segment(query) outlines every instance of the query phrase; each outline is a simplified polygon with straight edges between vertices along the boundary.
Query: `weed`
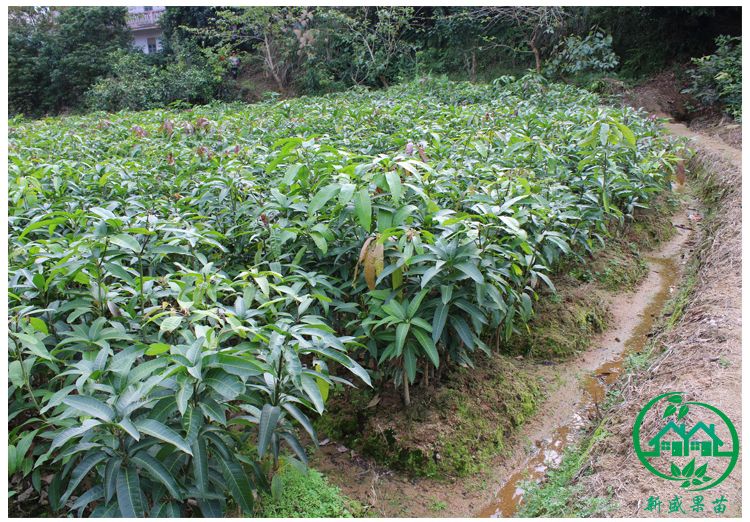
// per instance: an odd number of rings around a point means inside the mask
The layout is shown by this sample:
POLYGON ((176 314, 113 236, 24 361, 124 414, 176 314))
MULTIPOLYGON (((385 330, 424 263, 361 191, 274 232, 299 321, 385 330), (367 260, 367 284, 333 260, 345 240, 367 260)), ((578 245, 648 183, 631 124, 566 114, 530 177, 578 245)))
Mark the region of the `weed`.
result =
POLYGON ((319 472, 311 469, 304 471, 292 466, 284 466, 281 472, 277 474, 275 480, 279 485, 277 495, 267 493, 261 496, 257 516, 267 518, 329 518, 366 516, 366 510, 361 504, 344 496, 337 487, 331 486, 319 472))

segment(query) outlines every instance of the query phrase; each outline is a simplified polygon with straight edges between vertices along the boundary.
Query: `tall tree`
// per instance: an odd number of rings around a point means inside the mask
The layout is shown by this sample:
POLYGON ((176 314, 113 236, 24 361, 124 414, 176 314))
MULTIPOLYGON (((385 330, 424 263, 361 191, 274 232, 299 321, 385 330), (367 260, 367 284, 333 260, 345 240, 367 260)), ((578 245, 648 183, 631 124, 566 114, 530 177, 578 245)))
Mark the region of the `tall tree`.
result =
POLYGON ((121 7, 69 7, 65 8, 26 8, 13 10, 9 19, 9 82, 11 86, 9 93, 11 111, 37 114, 79 107, 82 102, 85 91, 99 78, 105 75, 111 68, 108 56, 112 51, 129 47, 131 42, 131 36, 126 23, 127 8, 121 7))

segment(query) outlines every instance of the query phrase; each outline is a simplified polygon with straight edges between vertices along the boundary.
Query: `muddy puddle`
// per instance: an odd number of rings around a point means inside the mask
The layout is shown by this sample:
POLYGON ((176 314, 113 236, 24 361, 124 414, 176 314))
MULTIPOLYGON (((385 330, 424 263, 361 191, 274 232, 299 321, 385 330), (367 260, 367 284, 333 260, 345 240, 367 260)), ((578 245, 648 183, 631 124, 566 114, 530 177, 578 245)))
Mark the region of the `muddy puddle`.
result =
POLYGON ((599 410, 606 397, 607 389, 622 373, 626 357, 643 349, 667 300, 672 297, 681 269, 679 260, 682 247, 689 237, 689 215, 679 215, 675 221, 677 235, 659 250, 646 258, 649 268, 648 276, 635 292, 614 297, 610 304, 613 315, 612 327, 596 341, 600 347, 585 354, 575 363, 583 372, 580 379, 573 379, 556 392, 549 413, 551 420, 533 428, 528 436, 533 442, 533 449, 502 484, 493 501, 478 513, 477 517, 512 517, 523 501, 525 482, 541 482, 551 468, 555 468, 561 463, 564 451, 580 439, 589 421, 600 418, 599 410))

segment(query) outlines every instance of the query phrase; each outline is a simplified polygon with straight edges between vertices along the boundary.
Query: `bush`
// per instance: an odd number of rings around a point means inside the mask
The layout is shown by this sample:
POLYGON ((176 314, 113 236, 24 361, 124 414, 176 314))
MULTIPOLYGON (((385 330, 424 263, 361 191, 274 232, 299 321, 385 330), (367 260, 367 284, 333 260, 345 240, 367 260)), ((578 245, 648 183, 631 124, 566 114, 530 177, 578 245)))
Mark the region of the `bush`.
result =
POLYGON ((695 68, 688 71, 691 81, 690 87, 682 91, 691 95, 702 104, 708 106, 716 104, 722 105, 725 111, 738 121, 741 121, 742 97, 742 70, 741 37, 719 36, 716 40, 717 49, 715 53, 707 56, 692 59, 695 68))
POLYGON ((584 39, 577 35, 567 37, 555 47, 551 59, 547 62, 546 71, 550 76, 571 75, 589 72, 606 72, 614 70, 619 63, 619 59, 612 49, 612 37, 597 30, 590 32, 584 39))
POLYGON ((146 56, 139 52, 119 52, 112 54, 113 66, 113 74, 98 81, 87 93, 87 104, 95 110, 116 111, 125 109, 140 110, 162 107, 179 100, 193 104, 203 104, 213 99, 222 79, 207 67, 196 65, 189 65, 184 59, 161 67, 148 63, 146 56))

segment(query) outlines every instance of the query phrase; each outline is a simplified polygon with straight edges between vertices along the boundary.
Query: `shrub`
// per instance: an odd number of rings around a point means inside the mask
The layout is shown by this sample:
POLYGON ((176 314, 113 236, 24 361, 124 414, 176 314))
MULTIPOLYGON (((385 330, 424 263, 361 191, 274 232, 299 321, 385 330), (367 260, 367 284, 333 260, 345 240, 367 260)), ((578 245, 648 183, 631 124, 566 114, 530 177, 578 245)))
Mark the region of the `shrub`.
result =
POLYGON ((619 59, 612 49, 612 36, 597 30, 591 32, 583 38, 577 35, 569 36, 556 46, 545 68, 546 73, 553 76, 568 75, 574 75, 593 72, 606 72, 614 70, 619 63, 619 59))
POLYGON ((714 54, 691 60, 695 66, 688 71, 691 84, 684 92, 691 95, 701 103, 707 106, 719 103, 725 111, 738 121, 741 121, 742 105, 742 50, 740 37, 719 36, 716 40, 717 49, 714 54))
POLYGON ((161 66, 149 64, 145 54, 138 52, 120 52, 112 54, 113 70, 111 75, 98 81, 87 93, 87 103, 94 110, 116 111, 125 109, 139 110, 163 107, 178 100, 193 104, 205 104, 212 100, 221 81, 221 77, 205 66, 190 65, 183 60, 161 66))

